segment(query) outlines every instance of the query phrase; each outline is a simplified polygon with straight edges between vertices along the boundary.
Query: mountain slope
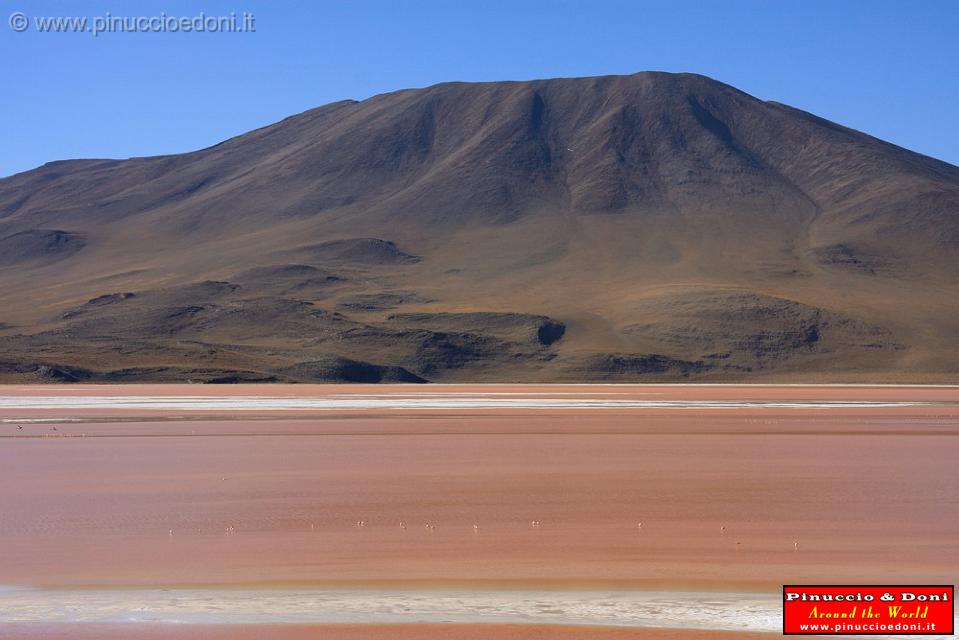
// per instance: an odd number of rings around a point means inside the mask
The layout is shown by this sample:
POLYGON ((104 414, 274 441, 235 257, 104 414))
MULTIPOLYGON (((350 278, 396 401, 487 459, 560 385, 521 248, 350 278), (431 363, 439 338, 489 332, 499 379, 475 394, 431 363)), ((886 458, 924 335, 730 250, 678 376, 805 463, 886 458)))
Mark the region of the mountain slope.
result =
POLYGON ((630 76, 471 84, 451 83, 326 105, 198 152, 151 158, 62 161, 0 180, 0 380, 71 373, 76 379, 336 379, 343 366, 305 366, 309 362, 358 362, 428 380, 837 379, 955 379, 959 248, 959 169, 786 106, 762 101, 706 77, 688 74, 642 73, 630 76), (563 327, 561 338, 545 343, 532 337, 543 323, 563 327))

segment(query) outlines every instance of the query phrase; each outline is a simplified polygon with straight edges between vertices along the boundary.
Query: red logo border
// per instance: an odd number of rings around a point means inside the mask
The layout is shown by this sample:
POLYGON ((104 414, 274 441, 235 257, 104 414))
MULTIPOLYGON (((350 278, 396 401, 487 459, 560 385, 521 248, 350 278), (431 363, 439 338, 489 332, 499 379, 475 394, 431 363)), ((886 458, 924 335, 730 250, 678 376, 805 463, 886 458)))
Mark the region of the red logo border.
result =
POLYGON ((819 632, 815 635, 828 636, 886 635, 891 636, 920 635, 955 635, 955 585, 915 584, 890 585, 885 584, 783 584, 782 588, 783 606, 783 628, 782 632, 783 636, 808 635, 808 633, 796 632, 786 632, 786 609, 785 592, 787 588, 815 588, 820 587, 837 588, 867 588, 884 587, 907 588, 927 588, 948 589, 951 594, 950 602, 952 613, 950 620, 952 625, 948 631, 906 632, 898 632, 879 634, 870 631, 854 632, 819 632))

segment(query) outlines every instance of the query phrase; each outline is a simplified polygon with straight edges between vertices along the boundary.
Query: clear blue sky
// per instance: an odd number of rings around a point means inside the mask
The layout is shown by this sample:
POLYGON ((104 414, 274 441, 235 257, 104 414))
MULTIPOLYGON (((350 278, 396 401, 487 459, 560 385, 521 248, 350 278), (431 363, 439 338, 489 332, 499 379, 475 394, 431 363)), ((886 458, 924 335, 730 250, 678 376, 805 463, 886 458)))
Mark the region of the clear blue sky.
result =
POLYGON ((8 175, 56 159, 84 157, 124 157, 179 152, 200 148, 327 102, 452 80, 469 81, 633 73, 642 70, 690 71, 705 74, 761 97, 787 103, 912 149, 959 165, 959 1, 886 2, 849 0, 644 2, 604 1, 346 1, 71 2, 0 0, 0 58, 2 65, 0 175, 8 175), (207 15, 253 12, 256 33, 120 33, 90 34, 36 33, 33 18, 51 16, 192 16, 202 11, 207 15), (32 22, 24 33, 11 30, 9 16, 19 10, 32 22))

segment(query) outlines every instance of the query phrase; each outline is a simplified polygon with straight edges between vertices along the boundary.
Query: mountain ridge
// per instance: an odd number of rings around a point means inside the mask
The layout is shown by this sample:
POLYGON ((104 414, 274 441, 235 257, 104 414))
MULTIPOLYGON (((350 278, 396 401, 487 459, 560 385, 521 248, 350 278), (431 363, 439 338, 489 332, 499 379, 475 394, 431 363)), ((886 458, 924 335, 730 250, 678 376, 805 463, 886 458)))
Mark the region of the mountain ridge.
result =
POLYGON ((447 83, 323 105, 195 152, 124 160, 61 160, 0 180, 0 249, 7 242, 12 258, 0 259, 0 363, 0 379, 30 378, 30 366, 89 370, 89 380, 144 365, 123 350, 134 344, 165 381, 201 368, 216 379, 279 379, 297 372, 336 372, 346 368, 298 366, 301 354, 323 362, 365 362, 427 380, 859 379, 951 379, 956 375, 955 269, 959 252, 959 168, 773 101, 764 101, 702 75, 643 72, 634 75, 481 83, 447 83), (487 324, 502 313, 546 318, 565 327, 563 338, 549 345, 529 343, 521 321, 511 333, 487 324), (103 322, 120 320, 110 341, 64 313, 106 295, 137 294, 95 307, 103 322), (446 330, 442 313, 464 314, 477 324, 446 330), (239 287, 228 295, 201 284, 218 280, 239 287), (420 318, 414 325, 399 328, 389 315, 420 318), (167 321, 186 308, 193 324, 167 321), (273 326, 289 326, 283 337, 272 336, 273 326), (289 314, 270 315, 270 305, 289 314))

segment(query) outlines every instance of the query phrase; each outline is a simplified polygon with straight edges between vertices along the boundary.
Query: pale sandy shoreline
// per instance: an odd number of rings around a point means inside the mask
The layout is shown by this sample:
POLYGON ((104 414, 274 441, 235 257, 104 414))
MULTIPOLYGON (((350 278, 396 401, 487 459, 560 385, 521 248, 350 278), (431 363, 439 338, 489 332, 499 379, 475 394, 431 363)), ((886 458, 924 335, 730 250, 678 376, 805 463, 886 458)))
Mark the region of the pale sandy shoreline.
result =
POLYGON ((779 594, 762 593, 602 590, 484 589, 473 586, 461 588, 356 588, 350 589, 288 588, 98 589, 48 590, 0 588, 0 623, 73 623, 191 624, 433 624, 437 623, 608 626, 631 628, 683 628, 766 632, 777 630, 782 603, 779 594))

